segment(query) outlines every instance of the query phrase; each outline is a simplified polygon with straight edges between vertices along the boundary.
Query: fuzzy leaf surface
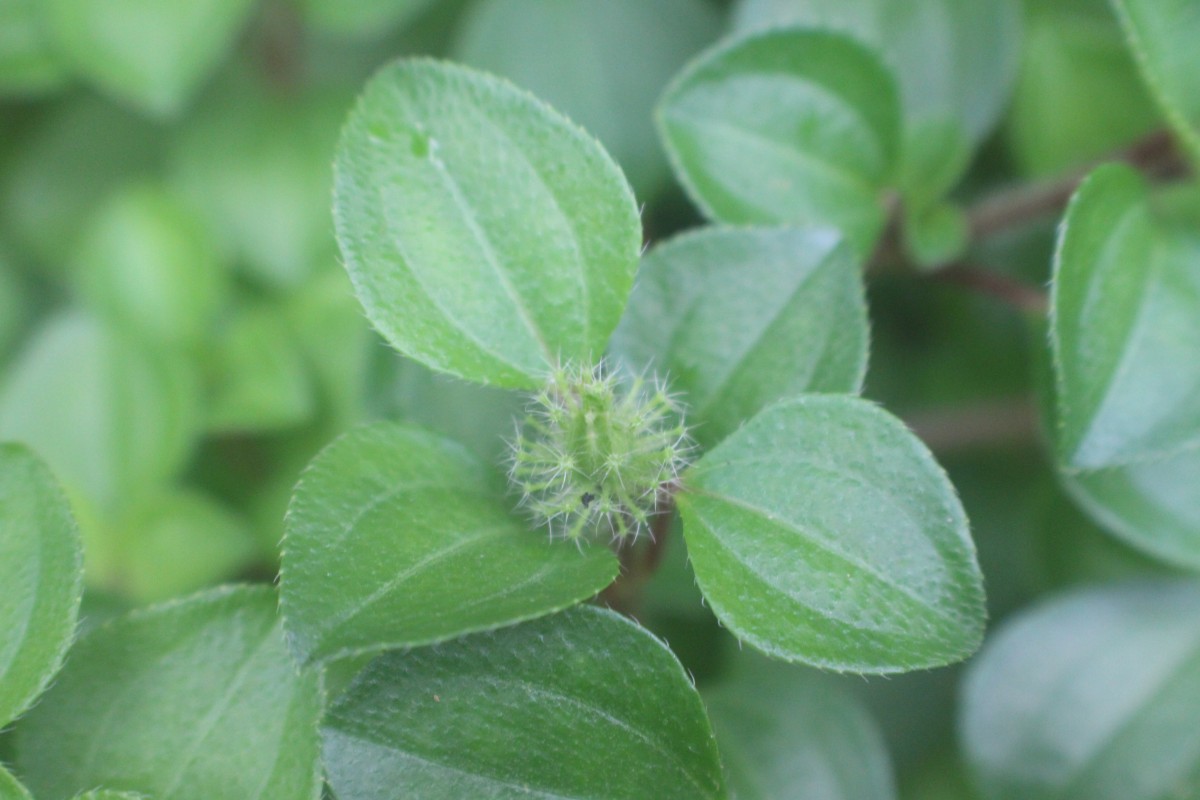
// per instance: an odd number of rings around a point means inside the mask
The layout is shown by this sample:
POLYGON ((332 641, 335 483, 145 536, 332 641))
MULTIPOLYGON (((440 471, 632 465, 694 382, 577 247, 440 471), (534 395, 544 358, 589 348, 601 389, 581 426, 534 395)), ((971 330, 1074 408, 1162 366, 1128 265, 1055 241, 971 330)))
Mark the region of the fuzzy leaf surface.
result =
POLYGON ((1067 469, 1098 469, 1200 447, 1200 305, 1200 239, 1167 228, 1152 216, 1143 180, 1127 166, 1109 165, 1098 168, 1078 189, 1061 228, 1054 266, 1051 343, 1056 374, 1059 458, 1067 469))
POLYGON ((967 674, 959 728, 964 751, 986 800, 1153 800, 1194 796, 1200 788, 1200 682, 1200 588, 1195 582, 1166 581, 1080 590, 1048 600, 1007 623, 986 646, 967 674))
POLYGON ((641 226, 633 196, 620 170, 595 140, 537 99, 500 79, 456 65, 415 59, 388 65, 369 82, 343 132, 335 160, 334 216, 336 232, 347 267, 370 320, 396 348, 431 367, 480 382, 532 389, 552 364, 571 360, 590 363, 601 353, 627 301, 641 245, 641 226))
POLYGON ((304 662, 360 652, 425 644, 550 613, 590 597, 614 579, 618 567, 612 552, 601 546, 578 548, 529 529, 514 512, 487 469, 460 445, 421 430, 384 422, 350 431, 317 456, 297 487, 287 517, 281 572, 282 609, 292 648, 304 662))
POLYGON ((436 800, 530 798, 633 800, 650 797, 666 800, 705 800, 725 797, 716 746, 700 698, 680 664, 664 644, 631 621, 608 610, 585 606, 517 626, 410 652, 384 654, 365 669, 328 712, 323 729, 325 762, 329 781, 340 800, 381 800, 401 795, 436 800))
POLYGON ((98 785, 142 793, 159 800, 198 800, 215 797, 316 799, 320 795, 318 721, 321 708, 317 674, 298 671, 284 644, 277 618, 275 593, 269 587, 226 587, 129 614, 91 632, 77 644, 54 686, 21 723, 17 739, 17 766, 39 800, 64 800, 98 785))
POLYGON ((738 38, 708 50, 691 63, 667 89, 658 106, 658 125, 677 176, 705 214, 715 220, 736 224, 777 223, 831 225, 841 230, 860 256, 866 257, 885 220, 880 191, 894 175, 900 143, 900 113, 895 80, 873 52, 844 34, 783 28, 738 38))
POLYGON ((683 235, 654 248, 644 259, 630 306, 614 338, 613 350, 635 370, 647 367, 669 379, 671 390, 681 392, 695 437, 704 446, 714 445, 771 402, 806 392, 855 393, 860 390, 867 363, 868 327, 860 270, 852 254, 833 229, 710 229, 683 235))
POLYGON ((982 637, 985 613, 982 580, 964 512, 952 485, 924 445, 895 418, 871 403, 849 396, 811 395, 771 405, 712 450, 682 476, 683 490, 676 495, 691 559, 700 588, 719 619, 741 639, 773 657, 846 672, 895 672, 949 664, 974 652, 982 637))
POLYGON ((79 535, 67 500, 48 467, 25 446, 0 443, 0 587, 0 666, 0 727, 17 717, 41 692, 58 669, 73 638, 82 591, 82 551, 79 535))

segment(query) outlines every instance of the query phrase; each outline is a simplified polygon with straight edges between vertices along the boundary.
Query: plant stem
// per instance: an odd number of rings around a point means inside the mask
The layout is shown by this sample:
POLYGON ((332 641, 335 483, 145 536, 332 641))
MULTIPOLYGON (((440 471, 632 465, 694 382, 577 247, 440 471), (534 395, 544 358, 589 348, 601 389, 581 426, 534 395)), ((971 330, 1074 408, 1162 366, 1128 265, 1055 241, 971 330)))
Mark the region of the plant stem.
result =
POLYGON ((1036 405, 1032 398, 1021 397, 1008 399, 987 400, 970 406, 920 411, 906 417, 905 421, 912 431, 933 451, 942 455, 979 448, 1003 446, 1026 446, 1037 441, 1041 435, 1036 405))
POLYGON ((1048 310, 1048 300, 1046 291, 1009 276, 972 263, 964 262, 957 262, 935 272, 930 276, 935 280, 960 287, 998 300, 1019 311, 1038 316, 1046 314, 1048 310))
POLYGON ((668 538, 675 519, 675 506, 672 493, 679 488, 673 484, 668 487, 672 492, 663 506, 651 518, 649 536, 643 541, 622 541, 617 544, 616 552, 620 562, 620 573, 615 581, 599 594, 600 602, 613 610, 635 619, 639 608, 643 589, 660 567, 668 538))

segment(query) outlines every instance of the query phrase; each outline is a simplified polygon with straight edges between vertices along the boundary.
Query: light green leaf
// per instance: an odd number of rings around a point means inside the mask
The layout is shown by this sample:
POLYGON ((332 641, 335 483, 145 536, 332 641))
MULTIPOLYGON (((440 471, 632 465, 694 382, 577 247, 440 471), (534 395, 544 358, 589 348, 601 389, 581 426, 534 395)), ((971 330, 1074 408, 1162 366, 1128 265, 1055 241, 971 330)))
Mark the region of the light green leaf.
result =
POLYGON ((175 116, 231 48, 238 33, 253 7, 251 0, 113 0, 98 5, 90 0, 46 0, 46 21, 64 57, 83 76, 111 95, 159 117, 175 116))
POLYGON ((1200 49, 1195 45, 1200 39, 1200 7, 1192 0, 1111 0, 1147 84, 1171 125, 1195 158, 1200 160, 1200 91, 1197 87, 1196 77, 1200 72, 1200 49))
POLYGON ((170 153, 169 167, 172 183, 206 221, 227 258, 235 261, 254 282, 273 290, 292 290, 335 262, 336 250, 329 204, 332 182, 331 155, 350 99, 341 92, 305 92, 281 97, 252 84, 232 82, 222 86, 188 119, 170 153))
POLYGON ((991 800, 1161 800, 1196 796, 1200 784, 1200 666, 1200 588, 1194 583, 1164 581, 1084 590, 1054 598, 1010 621, 991 639, 966 676, 960 726, 963 747, 985 797, 991 800))
POLYGON ((1168 458, 1122 467, 1064 476, 1063 480, 1069 492, 1088 514, 1104 527, 1135 547, 1173 564, 1200 569, 1200 479, 1200 450, 1191 450, 1168 458))
POLYGON ((48 468, 32 452, 18 445, 0 443, 0 586, 4 587, 0 594, 0 728, 18 716, 41 692, 58 669, 73 638, 82 591, 82 552, 79 536, 66 499, 48 468))
POLYGON ((944 665, 968 656, 981 641, 985 614, 982 580, 963 510, 951 484, 925 447, 900 422, 871 403, 850 396, 812 395, 769 406, 683 474, 683 490, 676 496, 697 581, 718 618, 741 639, 774 657, 850 672, 893 672, 944 665))
POLYGON ((877 724, 859 702, 824 675, 805 669, 769 663, 736 670, 704 695, 717 738, 730 787, 738 800, 779 800, 786 797, 807 800, 893 800, 896 796, 887 749, 877 724))
POLYGON ((962 209, 949 203, 937 203, 905 215, 903 222, 904 244, 909 255, 918 267, 924 269, 935 269, 957 259, 966 251, 970 237, 967 217, 962 209))
POLYGON ((35 94, 58 88, 67 78, 67 70, 55 51, 43 19, 42 0, 0 0, 0 94, 35 94))
POLYGON ((96 786, 116 786, 161 800, 317 798, 320 792, 317 722, 322 707, 316 673, 298 672, 282 640, 276 612, 276 595, 269 587, 227 587, 127 615, 90 633, 80 641, 52 689, 23 721, 17 735, 17 766, 39 800, 60 800, 96 786))
POLYGON ((631 288, 641 242, 637 207, 620 170, 593 139, 535 98, 498 79, 454 65, 420 60, 394 63, 372 78, 344 130, 335 161, 334 218, 343 255, 369 319, 396 348, 432 367, 478 381, 532 389, 553 363, 563 360, 590 362, 600 354, 622 311, 631 288))
POLYGON ((327 778, 340 800, 372 800, 406 795, 449 800, 544 797, 565 800, 603 797, 607 800, 700 800, 725 797, 715 743, 700 699, 681 666, 665 645, 634 623, 610 611, 585 606, 529 623, 412 652, 387 654, 372 662, 328 712, 323 730, 327 778))
POLYGON ((1189 238, 1163 227, 1152 217, 1143 180, 1129 167, 1109 164, 1094 171, 1074 196, 1060 231, 1054 267, 1051 344, 1056 375, 1059 458, 1068 469, 1097 469, 1200 446, 1200 306, 1200 273, 1194 268, 1200 249, 1193 234, 1189 238))
POLYGON ((604 0, 561 0, 547 5, 543 0, 486 0, 471 7, 464 17, 455 53, 456 59, 507 77, 564 112, 599 138, 629 177, 638 197, 644 201, 656 196, 668 176, 668 167, 653 127, 653 107, 664 86, 686 60, 714 39, 719 31, 719 18, 708 4, 695 0, 604 0))
POLYGON ((189 455, 199 429, 196 379, 186 363, 160 356, 87 316, 66 311, 45 321, 17 358, 0 390, 0 438, 26 442, 47 460, 70 493, 78 492, 102 510, 109 510, 152 491, 177 475, 189 455))
POLYGON ((550 613, 592 596, 614 579, 618 566, 610 550, 596 545, 579 550, 564 542, 551 542, 544 533, 530 531, 510 510, 511 503, 496 491, 488 470, 458 445, 429 433, 386 422, 351 430, 318 455, 298 485, 287 516, 281 568, 281 606, 293 651, 304 661, 321 660, 366 651, 425 644, 550 613))
POLYGON ((898 80, 904 113, 910 124, 922 124, 930 120, 954 121, 971 142, 978 142, 991 128, 1004 107, 1016 71, 1021 41, 1021 6, 1014 0, 783 0, 741 0, 735 15, 735 26, 742 31, 784 24, 845 32, 878 49, 898 80))
POLYGON ((0 765, 0 800, 32 800, 27 790, 8 772, 0 765))
POLYGON ((76 796, 75 800, 146 800, 145 795, 127 792, 100 789, 91 791, 76 796))
POLYGON ((433 0, 302 0, 305 17, 312 26, 339 36, 377 38, 390 32, 429 6, 433 0))
POLYGON ((75 252, 73 278, 85 300, 100 315, 143 339, 177 345, 196 345, 209 333, 216 313, 227 292, 226 271, 210 238, 195 217, 174 197, 157 185, 142 183, 130 185, 115 193, 99 208, 86 228, 79 249, 75 252))
POLYGON ((613 350, 635 370, 648 366, 668 379, 672 390, 682 392, 690 426, 701 445, 712 446, 769 403, 804 392, 859 392, 867 363, 868 327, 860 269, 849 249, 832 229, 708 229, 683 235, 657 247, 644 258, 630 306, 613 340, 613 350))
POLYGON ((658 108, 658 123, 676 174, 708 217, 730 223, 788 223, 832 225, 840 229, 861 257, 867 256, 884 222, 882 190, 894 176, 900 142, 900 114, 895 81, 874 53, 847 36, 831 32, 782 29, 728 41, 702 54, 667 88, 658 108))

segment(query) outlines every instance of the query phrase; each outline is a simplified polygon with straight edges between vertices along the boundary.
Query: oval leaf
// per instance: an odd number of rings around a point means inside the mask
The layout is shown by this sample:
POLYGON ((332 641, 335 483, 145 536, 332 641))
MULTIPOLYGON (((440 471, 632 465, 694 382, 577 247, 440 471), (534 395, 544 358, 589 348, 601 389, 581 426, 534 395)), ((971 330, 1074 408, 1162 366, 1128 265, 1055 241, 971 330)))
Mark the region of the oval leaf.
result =
POLYGON ((165 3, 160 0, 117 0, 98 5, 88 0, 45 0, 47 22, 63 54, 81 74, 112 95, 159 116, 175 115, 229 50, 254 5, 253 0, 175 0, 165 3))
POLYGON ((267 587, 227 587, 125 616, 86 635, 77 646, 53 688, 23 721, 17 735, 17 765, 38 799, 59 800, 96 786, 120 787, 161 800, 187 800, 216 797, 316 799, 320 792, 317 722, 321 704, 316 673, 298 673, 280 634, 274 592, 267 587))
POLYGON ((354 430, 335 441, 315 459, 297 487, 288 512, 281 567, 282 609, 292 648, 303 661, 320 660, 366 651, 429 643, 546 614, 590 597, 614 579, 618 563, 609 549, 597 546, 582 550, 531 531, 513 515, 492 474, 459 445, 420 430, 384 423, 354 430))
POLYGON ((370 320, 396 348, 432 367, 478 381, 513 387, 535 387, 550 365, 562 360, 594 361, 614 329, 628 297, 642 239, 637 209, 625 178, 597 142, 530 95, 497 78, 449 64, 421 60, 395 63, 373 77, 349 118, 335 156, 334 224, 346 264, 370 320))
POLYGON ((17 716, 37 697, 58 669, 74 635, 82 591, 82 552, 79 536, 66 499, 48 468, 25 447, 4 443, 0 447, 0 586, 5 587, 0 593, 0 659, 0 728, 17 716))
POLYGON ((677 175, 693 198, 709 218, 732 223, 792 223, 833 225, 842 231, 861 257, 868 253, 885 220, 881 191, 893 174, 899 145, 899 107, 894 80, 875 55, 852 39, 837 33, 784 29, 733 40, 701 55, 668 87, 657 110, 660 130, 677 175))
POLYGON ((1160 225, 1150 216, 1144 182, 1133 170, 1120 164, 1098 168, 1077 190, 1062 225, 1054 264, 1051 343, 1056 371, 1059 458, 1068 469, 1095 469, 1200 446, 1200 305, 1200 274, 1193 268, 1200 249, 1160 225))
POLYGON ((1085 590, 1054 599, 1008 623, 989 643, 966 677, 960 728, 964 749, 988 800, 1158 800, 1171 797, 1191 797, 1200 791, 1200 632, 1200 586, 1194 583, 1165 582, 1085 590))
POLYGON ((731 788, 738 800, 779 800, 786 797, 807 800, 894 800, 896 795, 887 748, 877 723, 855 697, 840 689, 828 677, 811 671, 769 663, 749 669, 739 669, 704 696, 711 717, 731 788))
POLYGON ((679 663, 661 642, 627 619, 609 611, 586 606, 526 624, 408 653, 388 653, 370 664, 328 712, 323 730, 327 778, 340 800, 375 800, 399 796, 494 799, 527 797, 686 800, 725 797, 717 751, 700 698, 679 663))
POLYGON ((676 495, 696 579, 718 618, 739 637, 771 656, 833 669, 857 672, 892 672, 944 665, 963 658, 979 646, 985 617, 982 582, 965 514, 950 482, 924 446, 900 422, 871 403, 853 397, 814 395, 784 402, 766 409, 710 452, 683 476, 683 491, 676 495))
POLYGON ((1172 126, 1196 159, 1200 159, 1200 93, 1196 85, 1196 75, 1200 73, 1200 49, 1195 45, 1200 39, 1200 9, 1193 0, 1111 0, 1121 22, 1147 84, 1172 126))
POLYGON ((655 248, 643 261, 630 306, 614 338, 613 349, 634 368, 649 367, 668 378, 672 389, 682 392, 694 434, 702 445, 712 446, 769 403, 805 392, 859 392, 867 363, 868 325, 860 270, 851 253, 832 229, 708 229, 681 236, 655 248))

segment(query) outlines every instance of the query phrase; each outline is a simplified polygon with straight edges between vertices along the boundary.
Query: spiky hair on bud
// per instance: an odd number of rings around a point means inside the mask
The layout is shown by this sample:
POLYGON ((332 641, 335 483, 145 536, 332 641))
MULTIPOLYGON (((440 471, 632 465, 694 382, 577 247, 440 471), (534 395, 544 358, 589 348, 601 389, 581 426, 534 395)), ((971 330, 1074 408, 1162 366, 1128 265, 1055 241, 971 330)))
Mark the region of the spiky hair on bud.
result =
POLYGON ((509 480, 537 526, 547 528, 552 538, 578 539, 606 536, 612 539, 635 538, 648 529, 650 518, 661 506, 693 447, 683 421, 682 408, 659 379, 634 376, 622 381, 602 362, 592 367, 569 363, 553 368, 541 389, 532 394, 527 413, 511 443, 509 480))

